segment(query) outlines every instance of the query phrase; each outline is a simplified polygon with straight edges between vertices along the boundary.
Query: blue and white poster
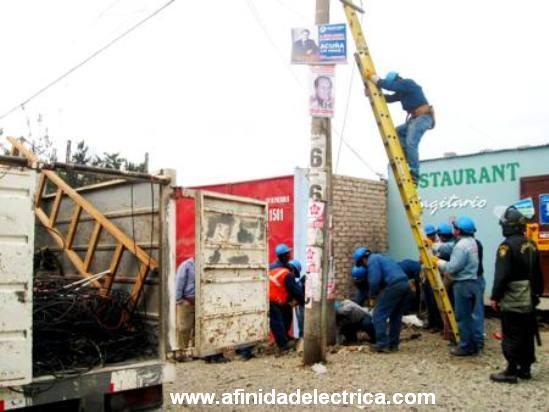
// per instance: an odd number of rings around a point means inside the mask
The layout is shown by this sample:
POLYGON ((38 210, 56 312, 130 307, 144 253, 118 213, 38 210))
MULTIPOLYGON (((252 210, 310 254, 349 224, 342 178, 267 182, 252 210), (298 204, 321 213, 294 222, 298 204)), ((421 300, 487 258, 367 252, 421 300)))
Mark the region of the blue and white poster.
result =
POLYGON ((346 63, 347 56, 346 35, 346 24, 328 24, 326 25, 319 25, 318 34, 319 47, 320 61, 327 63, 346 63))
POLYGON ((292 49, 291 60, 292 64, 326 65, 330 65, 347 62, 346 28, 346 24, 327 24, 325 25, 318 25, 313 28, 301 27, 292 29, 292 49))
POLYGON ((544 225, 548 225, 549 223, 549 194, 540 194, 539 199, 539 223, 544 225))

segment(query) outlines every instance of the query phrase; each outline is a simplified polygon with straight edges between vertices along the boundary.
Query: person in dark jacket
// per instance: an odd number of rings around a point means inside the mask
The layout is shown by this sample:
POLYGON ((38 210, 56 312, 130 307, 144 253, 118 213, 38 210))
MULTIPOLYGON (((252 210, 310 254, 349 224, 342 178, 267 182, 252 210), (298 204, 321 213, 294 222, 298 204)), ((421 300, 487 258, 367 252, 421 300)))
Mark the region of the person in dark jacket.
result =
POLYGON ((413 294, 413 299, 409 303, 405 310, 406 313, 415 312, 417 313, 419 310, 421 295, 420 280, 421 269, 422 270, 421 264, 419 261, 411 259, 404 259, 404 260, 397 262, 407 276, 408 277, 409 285, 413 294))
POLYGON ((290 270, 294 271, 289 265, 289 263, 292 258, 292 249, 282 242, 275 247, 275 253, 277 257, 277 260, 272 262, 269 266, 269 270, 285 267, 290 270))
POLYGON ((385 96, 387 103, 401 102, 403 110, 407 112, 407 117, 406 122, 396 128, 399 138, 409 166, 412 177, 416 183, 419 178, 419 156, 418 152, 419 144, 425 132, 430 129, 434 128, 435 123, 433 107, 429 105, 421 86, 417 84, 414 80, 402 78, 397 72, 389 72, 384 79, 374 74, 369 75, 370 80, 376 83, 379 88, 395 92, 385 96))
POLYGON ((399 351, 400 333, 404 311, 411 298, 411 290, 408 283, 408 277, 397 263, 384 255, 373 253, 365 247, 359 247, 354 251, 353 256, 356 266, 365 267, 368 274, 369 298, 376 300, 373 317, 376 339, 376 345, 371 348, 377 352, 388 352, 399 351), (389 319, 389 337, 387 333, 387 323, 389 319))
POLYGON ((368 290, 367 271, 365 267, 353 266, 351 274, 352 279, 357 291, 355 296, 352 300, 361 307, 368 298, 368 290))
POLYGON ((292 307, 298 305, 304 305, 304 296, 302 286, 296 281, 295 268, 290 263, 291 251, 286 244, 280 244, 275 248, 275 252, 278 257, 277 261, 270 265, 269 278, 269 312, 270 326, 277 345, 281 352, 285 352, 291 349, 288 333, 291 324, 293 311, 292 307))
POLYGON ((367 335, 370 342, 375 343, 375 330, 372 322, 372 318, 368 310, 350 300, 344 300, 342 301, 336 301, 334 304, 336 315, 336 323, 339 329, 339 332, 345 337, 345 343, 352 343, 358 341, 358 332, 365 332, 367 335))
POLYGON ((537 330, 535 315, 535 308, 543 291, 543 279, 540 266, 539 253, 535 244, 525 236, 526 218, 512 205, 505 212, 499 222, 502 228, 502 233, 505 238, 497 250, 494 285, 492 290, 491 303, 492 309, 501 311, 502 338, 502 350, 508 366, 504 371, 490 375, 490 379, 497 382, 517 383, 518 379, 531 379, 531 364, 535 362, 535 348, 534 341, 537 330))
MULTIPOLYGON (((297 283, 300 288, 303 295, 303 297, 305 293, 305 289, 306 275, 301 273, 302 268, 301 263, 296 259, 294 259, 289 262, 289 266, 292 268, 297 283)), ((300 339, 304 337, 304 314, 305 308, 304 303, 295 306, 295 311, 299 330, 298 335, 300 339)))

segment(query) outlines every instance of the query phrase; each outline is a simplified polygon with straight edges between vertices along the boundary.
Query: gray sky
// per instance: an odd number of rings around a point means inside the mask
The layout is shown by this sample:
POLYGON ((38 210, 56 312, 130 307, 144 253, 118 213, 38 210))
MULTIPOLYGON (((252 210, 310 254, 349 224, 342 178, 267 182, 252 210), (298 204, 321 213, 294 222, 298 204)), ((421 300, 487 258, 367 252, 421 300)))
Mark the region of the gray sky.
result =
MULTIPOLYGON (((120 151, 134 160, 141 160, 145 151, 151 152, 152 168, 176 167, 180 184, 195 185, 291 174, 295 166, 307 166, 310 135, 310 118, 308 114, 308 67, 290 65, 291 28, 313 24, 315 0, 177 0, 170 7, 48 91, 0 122, 5 135, 29 135, 28 118, 34 135, 47 127, 56 144, 63 149, 67 139, 84 139, 98 151, 120 151), (36 121, 41 113, 42 123, 36 121)), ((549 26, 546 22, 549 6, 545 0, 446 0, 365 0, 364 31, 380 75, 394 69, 420 83, 437 112, 437 128, 424 136, 420 152, 422 158, 439 156, 448 151, 465 152, 548 143, 549 118, 547 105, 549 61, 546 55, 549 26)), ((10 109, 166 2, 158 0, 3 0, 0 4, 3 71, 0 77, 0 114, 10 109)), ((337 67, 333 149, 337 158, 343 124, 343 137, 373 170, 386 173, 386 157, 352 57, 355 45, 349 38, 349 64, 337 67), (347 121, 343 121, 348 101, 347 121)), ((337 173, 374 178, 374 174, 343 144, 337 173)), ((331 22, 345 22, 340 2, 332 0, 331 22)), ((398 125, 405 118, 399 104, 391 106, 394 120, 398 125)))

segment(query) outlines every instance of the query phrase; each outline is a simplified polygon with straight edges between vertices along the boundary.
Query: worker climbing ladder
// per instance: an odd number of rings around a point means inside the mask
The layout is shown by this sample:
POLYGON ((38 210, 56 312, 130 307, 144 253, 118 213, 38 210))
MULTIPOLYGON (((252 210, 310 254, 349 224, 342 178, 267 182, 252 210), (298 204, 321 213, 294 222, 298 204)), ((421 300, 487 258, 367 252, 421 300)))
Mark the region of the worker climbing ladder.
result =
POLYGON ((369 80, 370 76, 376 73, 375 69, 361 26, 357 13, 363 13, 363 10, 347 0, 341 0, 351 32, 355 41, 357 51, 354 56, 364 83, 368 91, 369 98, 399 191, 412 231, 413 238, 418 247, 421 261, 425 275, 432 288, 439 309, 456 342, 460 339, 453 309, 438 271, 431 248, 424 238, 421 220, 422 209, 414 182, 413 182, 407 162, 391 117, 384 95, 373 81, 369 80))

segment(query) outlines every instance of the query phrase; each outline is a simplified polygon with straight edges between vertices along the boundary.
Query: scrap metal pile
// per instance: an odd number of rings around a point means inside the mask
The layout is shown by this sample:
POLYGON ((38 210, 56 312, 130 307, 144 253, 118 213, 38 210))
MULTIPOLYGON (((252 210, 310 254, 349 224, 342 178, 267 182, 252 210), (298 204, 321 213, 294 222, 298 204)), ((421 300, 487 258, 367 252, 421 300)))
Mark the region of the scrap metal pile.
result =
POLYGON ((61 377, 83 373, 95 367, 110 363, 121 362, 130 358, 148 357, 156 355, 157 338, 151 325, 147 324, 137 313, 128 314, 129 293, 120 289, 113 289, 109 297, 100 296, 98 290, 79 281, 71 283, 58 277, 54 280, 39 277, 34 282, 33 339, 34 376, 38 376, 47 374, 61 377))

